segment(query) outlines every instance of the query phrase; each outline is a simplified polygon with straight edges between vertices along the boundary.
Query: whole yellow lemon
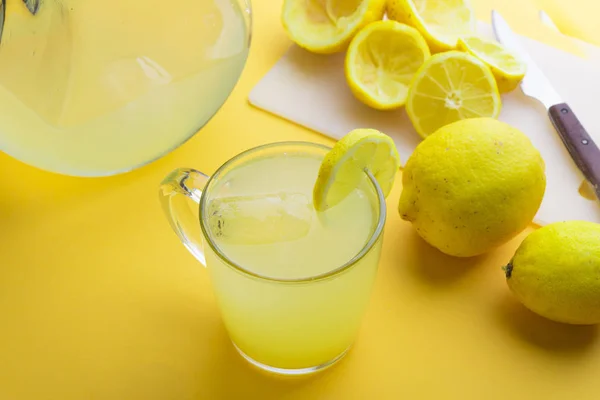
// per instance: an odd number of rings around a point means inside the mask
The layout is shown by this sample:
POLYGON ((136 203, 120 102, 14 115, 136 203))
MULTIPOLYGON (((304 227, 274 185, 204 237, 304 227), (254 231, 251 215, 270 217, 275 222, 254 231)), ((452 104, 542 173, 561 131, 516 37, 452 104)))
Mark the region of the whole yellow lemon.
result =
POLYGON ((420 236, 430 244, 446 254, 462 257, 479 255, 511 239, 531 222, 538 210, 544 195, 546 183, 544 161, 527 136, 512 126, 491 118, 475 118, 457 121, 441 128, 419 144, 407 162, 403 174, 403 189, 399 204, 399 213, 403 219, 411 222, 420 236))
POLYGON ((517 250, 513 259, 505 269, 508 286, 521 303, 534 312, 554 321, 573 324, 593 324, 600 323, 600 225, 591 222, 572 221, 550 224, 530 234, 517 250))

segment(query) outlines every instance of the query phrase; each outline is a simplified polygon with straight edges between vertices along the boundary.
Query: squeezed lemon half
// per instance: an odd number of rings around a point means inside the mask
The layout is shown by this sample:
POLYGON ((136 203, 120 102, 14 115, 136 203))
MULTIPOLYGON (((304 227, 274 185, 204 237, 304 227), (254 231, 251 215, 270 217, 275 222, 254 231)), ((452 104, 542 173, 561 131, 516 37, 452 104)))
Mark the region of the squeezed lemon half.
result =
POLYGON ((387 0, 387 14, 389 18, 413 26, 421 32, 430 46, 430 50, 434 53, 456 49, 460 37, 474 34, 476 29, 476 21, 474 12, 467 0, 387 0))
POLYGON ((283 5, 282 20, 284 28, 292 40, 301 47, 316 53, 328 54, 342 51, 346 49, 350 41, 359 30, 369 23, 382 19, 385 11, 385 0, 285 0, 283 5))
POLYGON ((391 20, 374 22, 368 25, 359 32, 350 43, 345 61, 345 73, 348 84, 355 97, 365 104, 376 109, 385 110, 399 108, 405 104, 408 93, 410 81, 423 62, 430 57, 430 51, 422 35, 415 29, 407 25, 391 20))

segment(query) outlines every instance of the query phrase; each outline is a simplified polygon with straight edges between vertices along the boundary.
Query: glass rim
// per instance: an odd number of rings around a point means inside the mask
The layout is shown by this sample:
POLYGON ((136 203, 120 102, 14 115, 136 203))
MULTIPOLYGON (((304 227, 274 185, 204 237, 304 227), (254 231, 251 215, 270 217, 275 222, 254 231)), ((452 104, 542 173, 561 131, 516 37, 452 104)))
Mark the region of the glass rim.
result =
POLYGON ((205 225, 205 221, 203 216, 207 198, 211 184, 218 179, 225 169, 233 163, 249 156, 261 150, 287 146, 309 147, 330 151, 331 147, 317 143, 302 141, 283 141, 266 144, 251 148, 242 152, 231 158, 219 167, 209 178, 202 192, 199 207, 200 213, 199 220, 204 239, 208 244, 214 253, 228 266, 245 275, 266 281, 281 283, 307 283, 326 279, 339 275, 348 270, 365 257, 370 250, 374 247, 382 235, 386 219, 386 205, 385 198, 379 184, 370 171, 366 170, 364 171, 376 193, 379 214, 377 223, 373 232, 362 248, 349 260, 344 263, 340 266, 323 273, 305 277, 295 278, 279 278, 258 273, 253 271, 230 259, 214 241, 212 235, 205 225))

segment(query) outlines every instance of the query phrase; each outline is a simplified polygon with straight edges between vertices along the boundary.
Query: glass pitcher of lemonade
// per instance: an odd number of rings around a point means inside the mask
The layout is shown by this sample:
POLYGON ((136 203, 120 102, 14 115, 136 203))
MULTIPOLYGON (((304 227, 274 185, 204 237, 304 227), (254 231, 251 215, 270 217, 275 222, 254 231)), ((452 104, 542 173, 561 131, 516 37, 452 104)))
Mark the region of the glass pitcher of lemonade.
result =
POLYGON ((160 188, 160 198, 171 225, 183 243, 207 268, 224 323, 234 345, 242 356, 257 367, 279 374, 298 375, 319 371, 333 364, 343 356, 355 340, 368 302, 379 262, 386 212, 385 200, 380 187, 370 172, 366 171, 358 187, 337 205, 323 212, 314 211, 312 193, 321 162, 329 149, 324 146, 308 143, 275 143, 244 152, 226 163, 210 178, 194 169, 178 169, 165 178, 160 188))
POLYGON ((211 118, 230 94, 243 68, 248 54, 251 25, 250 0, 2 0, 0 14, 0 150, 34 166, 60 173, 79 176, 102 176, 128 171, 156 159, 185 142, 211 118))

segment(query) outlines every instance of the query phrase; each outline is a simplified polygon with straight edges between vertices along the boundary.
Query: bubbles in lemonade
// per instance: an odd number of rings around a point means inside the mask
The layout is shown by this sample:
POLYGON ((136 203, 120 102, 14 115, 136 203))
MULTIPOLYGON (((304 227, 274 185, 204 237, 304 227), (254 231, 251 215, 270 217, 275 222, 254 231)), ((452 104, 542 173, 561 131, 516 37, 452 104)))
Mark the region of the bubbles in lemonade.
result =
MULTIPOLYGON (((338 205, 322 213, 317 213, 312 206, 312 192, 322 158, 309 154, 290 154, 257 159, 236 167, 218 179, 205 206, 204 219, 216 245, 225 256, 250 272, 275 279, 303 279, 325 274, 341 267, 355 257, 365 246, 375 231, 379 215, 376 194, 366 177, 360 186, 338 205)), ((205 246, 206 259, 226 326, 235 344, 244 354, 263 364, 292 369, 307 368, 323 364, 342 354, 351 344, 355 337, 370 294, 377 267, 381 242, 380 238, 371 250, 351 268, 332 278, 312 282, 284 283, 251 278, 230 267, 209 246, 205 246)))
POLYGON ((50 170, 76 175, 102 175, 130 169, 158 157, 181 143, 209 119, 228 96, 242 70, 247 54, 248 34, 241 0, 182 0, 175 2, 156 0, 59 0, 42 2, 36 15, 31 15, 22 0, 7 0, 5 21, 0 52, 0 149, 26 162, 50 170))

